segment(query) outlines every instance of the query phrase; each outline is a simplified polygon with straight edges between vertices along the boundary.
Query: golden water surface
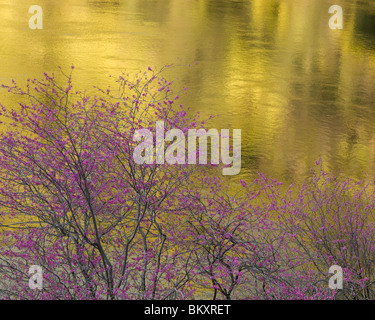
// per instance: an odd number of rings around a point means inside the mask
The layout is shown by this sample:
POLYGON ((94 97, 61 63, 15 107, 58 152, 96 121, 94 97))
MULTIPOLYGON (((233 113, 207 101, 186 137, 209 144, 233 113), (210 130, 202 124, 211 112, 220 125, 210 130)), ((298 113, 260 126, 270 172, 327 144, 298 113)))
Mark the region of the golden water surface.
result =
MULTIPOLYGON (((109 80, 108 75, 118 75, 122 72, 134 73, 138 71, 174 63, 193 66, 175 68, 169 71, 168 78, 191 89, 182 98, 183 103, 204 116, 219 115, 207 124, 213 128, 242 129, 242 176, 252 177, 258 170, 284 181, 294 181, 306 175, 320 156, 330 170, 342 170, 347 176, 362 178, 364 173, 375 174, 375 1, 334 0, 185 0, 0 0, 0 82, 9 84, 11 77, 24 84, 28 77, 41 77, 43 72, 56 72, 59 66, 66 68, 73 64, 76 68, 74 74, 74 83, 80 89, 90 88, 94 85, 106 86, 109 80), (342 6, 344 13, 343 30, 331 30, 328 25, 329 17, 328 8, 334 4, 342 6), (28 12, 29 7, 36 4, 43 8, 43 30, 31 30, 27 24, 31 16, 28 12)), ((0 93, 0 101, 16 105, 16 97, 9 97, 3 89, 0 93)))

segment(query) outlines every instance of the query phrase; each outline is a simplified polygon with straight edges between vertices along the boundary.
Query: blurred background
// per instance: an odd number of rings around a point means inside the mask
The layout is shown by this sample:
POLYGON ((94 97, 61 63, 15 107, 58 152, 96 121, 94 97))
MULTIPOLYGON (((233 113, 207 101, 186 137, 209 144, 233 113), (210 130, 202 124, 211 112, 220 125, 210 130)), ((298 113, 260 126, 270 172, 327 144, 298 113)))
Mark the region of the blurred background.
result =
MULTIPOLYGON (((242 129, 242 169, 239 178, 252 179, 258 171, 285 182, 297 182, 305 177, 317 159, 322 158, 325 167, 334 172, 341 170, 346 176, 358 179, 375 173, 375 1, 339 0, 103 0, 0 0, 0 82, 8 85, 13 77, 22 86, 28 77, 42 77, 43 72, 58 72, 58 65, 67 70, 71 64, 76 67, 73 79, 77 90, 91 89, 94 84, 104 87, 113 82, 108 75, 118 76, 123 72, 131 74, 151 68, 156 69, 171 63, 190 65, 170 69, 166 75, 168 79, 176 81, 177 86, 190 88, 180 101, 194 112, 199 111, 203 117, 219 115, 207 123, 208 128, 242 129), (344 15, 343 30, 331 30, 327 24, 331 15, 327 12, 331 5, 342 5, 344 15), (31 15, 27 11, 32 4, 43 7, 43 30, 31 30, 28 25, 31 15)), ((0 100, 3 104, 16 105, 16 96, 8 96, 5 90, 0 90, 0 100)))

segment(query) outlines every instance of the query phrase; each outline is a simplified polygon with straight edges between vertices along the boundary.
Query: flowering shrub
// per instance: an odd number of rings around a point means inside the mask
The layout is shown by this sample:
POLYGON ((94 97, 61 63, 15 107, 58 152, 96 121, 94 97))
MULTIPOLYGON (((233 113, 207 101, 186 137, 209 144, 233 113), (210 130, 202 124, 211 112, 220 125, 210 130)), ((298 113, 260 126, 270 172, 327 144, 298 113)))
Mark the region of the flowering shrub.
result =
POLYGON ((218 171, 218 166, 202 165, 135 164, 133 157, 134 145, 133 134, 137 129, 144 128, 154 131, 154 123, 161 119, 168 128, 179 128, 185 132, 190 128, 201 128, 205 124, 196 117, 189 117, 186 108, 177 105, 178 96, 173 95, 172 84, 151 69, 131 81, 124 75, 118 78, 116 89, 99 90, 97 95, 91 96, 73 90, 71 74, 66 75, 67 85, 62 87, 54 77, 44 74, 44 80, 29 79, 24 90, 15 83, 4 88, 20 97, 19 108, 11 109, 1 106, 4 131, 0 135, 0 203, 1 207, 0 290, 3 299, 183 299, 198 298, 229 299, 373 299, 374 228, 373 223, 374 183, 358 183, 328 174, 321 167, 300 187, 292 187, 282 194, 281 184, 262 175, 250 184, 242 180, 237 194, 231 195, 218 171), (344 273, 344 289, 336 291, 328 289, 329 267, 335 264, 342 266, 344 273), (38 290, 29 289, 28 267, 39 264, 43 269, 43 288, 38 290))

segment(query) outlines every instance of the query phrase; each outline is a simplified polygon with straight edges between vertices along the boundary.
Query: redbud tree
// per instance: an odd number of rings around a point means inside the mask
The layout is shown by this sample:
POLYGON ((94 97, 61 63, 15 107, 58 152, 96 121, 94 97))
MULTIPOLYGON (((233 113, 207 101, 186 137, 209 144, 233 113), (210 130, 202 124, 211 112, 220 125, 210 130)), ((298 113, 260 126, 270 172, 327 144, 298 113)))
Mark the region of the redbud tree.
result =
POLYGON ((133 77, 123 74, 115 80, 114 86, 91 95, 73 88, 72 72, 63 75, 63 81, 45 73, 43 79, 28 79, 25 89, 15 83, 3 87, 16 96, 19 103, 16 107, 1 106, 2 131, 0 137, 0 237, 0 294, 3 299, 187 299, 195 298, 224 299, 373 299, 374 237, 373 219, 374 183, 358 183, 328 174, 319 167, 301 186, 291 187, 285 192, 282 184, 261 174, 252 182, 241 181, 235 194, 227 186, 219 165, 159 164, 137 164, 133 157, 136 141, 132 138, 137 129, 147 129, 155 133, 155 121, 164 121, 165 129, 177 128, 186 133, 193 128, 204 128, 205 122, 179 103, 172 83, 163 77, 163 67, 158 73, 150 69, 133 77), (334 264, 342 267, 344 272, 344 289, 332 290, 328 287, 329 267, 334 264), (29 287, 29 268, 34 264, 43 269, 43 287, 35 290, 29 287))

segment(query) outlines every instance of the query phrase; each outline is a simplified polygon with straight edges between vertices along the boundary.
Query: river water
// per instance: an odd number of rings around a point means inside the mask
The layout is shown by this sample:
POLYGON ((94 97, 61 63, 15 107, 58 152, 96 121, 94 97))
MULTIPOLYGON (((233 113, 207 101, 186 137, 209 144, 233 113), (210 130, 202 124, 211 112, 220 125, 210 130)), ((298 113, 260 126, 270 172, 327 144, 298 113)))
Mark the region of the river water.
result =
MULTIPOLYGON (((41 77, 43 72, 56 72, 59 66, 66 68, 75 65, 74 82, 79 89, 90 88, 94 85, 106 86, 109 80, 108 75, 118 75, 122 72, 134 73, 150 66, 155 69, 173 63, 192 66, 177 67, 168 72, 168 78, 189 89, 181 101, 195 111, 200 111, 203 117, 213 114, 219 116, 208 123, 211 128, 242 129, 242 166, 241 177, 253 177, 256 172, 260 171, 282 181, 295 181, 306 175, 317 159, 321 157, 325 166, 332 171, 342 170, 346 176, 362 179, 365 173, 375 174, 375 1, 339 0, 236 0, 48 0, 0 0, 0 82, 8 84, 12 77, 22 84, 29 77, 41 77), (329 17, 328 8, 334 4, 343 6, 343 30, 331 30, 328 25, 329 17), (43 8, 43 30, 29 29, 29 7, 36 4, 43 8)), ((10 104, 16 103, 15 97, 8 97, 4 91, 0 91, 0 101, 10 104)))

